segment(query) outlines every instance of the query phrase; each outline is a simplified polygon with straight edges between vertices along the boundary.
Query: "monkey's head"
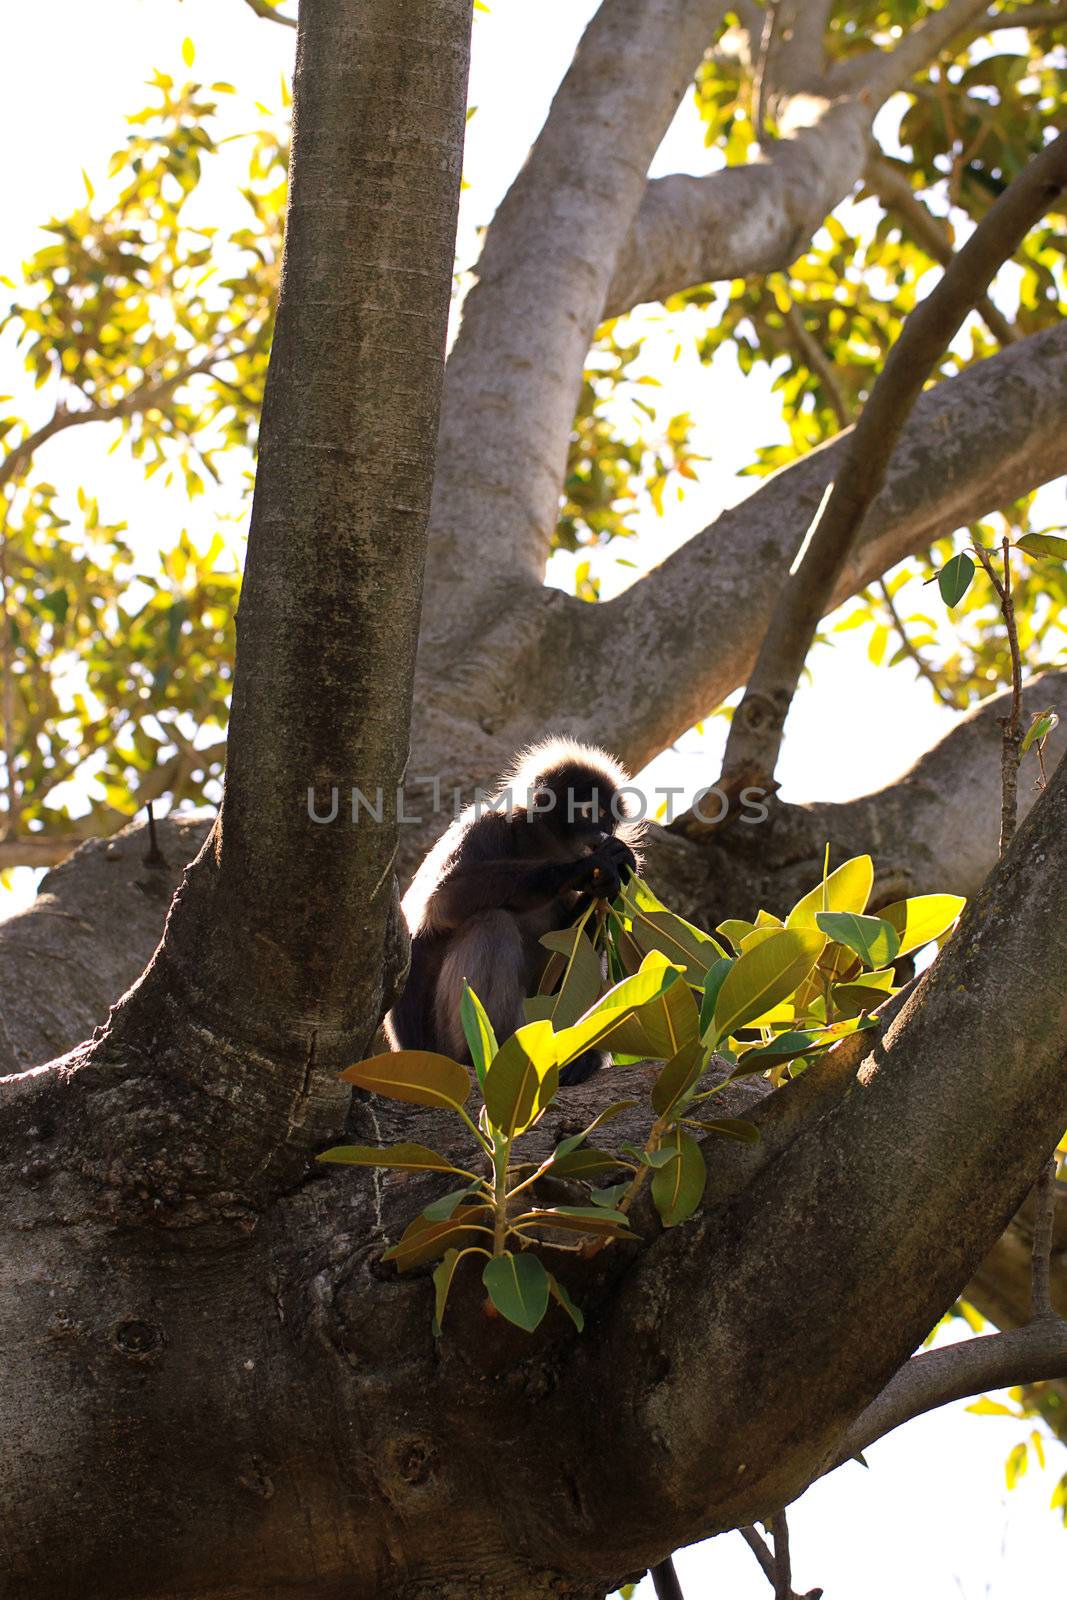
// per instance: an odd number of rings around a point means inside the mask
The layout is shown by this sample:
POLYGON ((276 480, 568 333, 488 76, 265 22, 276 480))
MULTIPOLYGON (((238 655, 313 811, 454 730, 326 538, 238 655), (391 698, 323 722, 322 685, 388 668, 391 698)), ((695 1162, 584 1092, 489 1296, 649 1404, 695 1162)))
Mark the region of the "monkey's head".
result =
POLYGON ((611 834, 623 838, 635 851, 640 842, 641 824, 633 816, 629 776, 617 761, 598 747, 554 737, 524 751, 501 786, 512 793, 514 824, 521 828, 524 822, 543 838, 547 836, 574 852, 594 851, 611 834))

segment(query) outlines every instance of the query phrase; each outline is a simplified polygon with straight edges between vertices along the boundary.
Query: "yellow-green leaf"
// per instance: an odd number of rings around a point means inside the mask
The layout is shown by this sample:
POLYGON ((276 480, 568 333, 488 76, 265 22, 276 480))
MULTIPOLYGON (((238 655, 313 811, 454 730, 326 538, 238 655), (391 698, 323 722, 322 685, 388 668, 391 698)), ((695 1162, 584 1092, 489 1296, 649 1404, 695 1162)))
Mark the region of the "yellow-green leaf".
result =
POLYGON ((739 957, 725 978, 719 993, 710 1037, 715 1044, 757 1019, 790 996, 814 966, 826 942, 826 937, 816 928, 799 927, 780 930, 767 940, 739 957))
POLYGON ((894 903, 880 910, 879 916, 894 927, 900 938, 899 955, 904 955, 938 938, 956 921, 966 904, 964 897, 947 894, 936 894, 916 897, 894 903))
POLYGON ((862 913, 866 907, 873 884, 873 862, 868 854, 848 860, 799 900, 786 919, 786 928, 816 928, 815 917, 818 912, 833 911, 862 913))
POLYGON ((475 1175, 453 1165, 447 1158, 424 1145, 416 1143, 400 1143, 394 1146, 380 1147, 353 1145, 333 1147, 319 1154, 316 1159, 323 1162, 406 1171, 426 1171, 449 1172, 473 1178, 475 1175))
POLYGON ((382 1054, 351 1066, 337 1075, 343 1080, 375 1093, 404 1102, 459 1110, 469 1097, 471 1085, 467 1068, 453 1059, 434 1052, 406 1050, 382 1054))

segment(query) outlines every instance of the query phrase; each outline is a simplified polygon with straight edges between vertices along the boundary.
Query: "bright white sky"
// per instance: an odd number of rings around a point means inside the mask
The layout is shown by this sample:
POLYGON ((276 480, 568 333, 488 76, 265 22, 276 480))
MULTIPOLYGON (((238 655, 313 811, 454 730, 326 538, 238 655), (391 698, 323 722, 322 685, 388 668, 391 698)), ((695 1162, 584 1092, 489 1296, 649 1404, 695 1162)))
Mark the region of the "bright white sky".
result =
MULTIPOLYGON (((1044 1473, 1033 1459, 1023 1486, 1007 1494, 1002 1463, 1026 1425, 969 1415, 958 1405, 912 1425, 869 1451, 870 1472, 851 1465, 810 1491, 790 1517, 796 1589, 822 1584, 829 1600, 861 1594, 871 1600, 1007 1600, 1047 1592, 1067 1550, 1064 1531, 1046 1507, 1067 1458, 1054 1444, 1044 1473)), ((147 101, 143 85, 154 66, 182 77, 181 42, 189 34, 197 43, 195 74, 203 81, 232 81, 241 93, 227 112, 231 132, 251 125, 250 101, 279 104, 278 84, 291 65, 293 33, 257 20, 239 0, 109 0, 103 7, 80 0, 36 0, 32 6, 8 6, 4 19, 5 93, 0 104, 0 134, 8 151, 0 272, 10 271, 42 241, 37 225, 83 200, 82 166, 96 177, 125 137, 124 115, 147 101), (47 42, 47 94, 36 69, 47 42)), ((801 690, 790 719, 781 772, 788 799, 844 799, 889 782, 950 726, 953 720, 907 666, 888 672, 869 665, 862 639, 849 632, 816 653, 813 684, 801 690), (849 727, 848 765, 825 759, 834 727, 849 727)), ((594 4, 592 0, 493 0, 493 11, 476 22, 470 102, 479 109, 469 127, 460 242, 461 261, 474 260, 477 238, 529 148, 594 4)), ((780 428, 765 374, 742 378, 727 360, 710 372, 684 360, 664 371, 664 413, 688 409, 700 420, 696 448, 713 459, 682 505, 660 520, 650 511, 622 554, 650 566, 749 488, 734 475, 780 428)), ((206 499, 191 507, 157 480, 147 485, 123 451, 110 458, 99 430, 86 429, 46 448, 40 462, 59 483, 83 481, 100 499, 104 519, 129 519, 132 541, 148 555, 183 527, 205 539, 237 513, 234 498, 206 499)), ((767 1600, 769 1588, 739 1537, 733 1534, 680 1557, 679 1567, 689 1600, 712 1593, 736 1600, 767 1600)), ((645 781, 697 787, 715 776, 725 725, 716 718, 652 765, 645 781)), ((683 107, 653 170, 705 170, 710 161, 683 107)), ((629 578, 607 554, 595 563, 608 594, 629 578)), ((9 343, 0 344, 3 391, 22 390, 9 343)), ((32 879, 25 873, 16 893, 0 898, 1 916, 32 896, 32 879)), ((567 559, 559 558, 551 578, 567 585, 567 559)), ((207 197, 225 194, 224 179, 207 197)))

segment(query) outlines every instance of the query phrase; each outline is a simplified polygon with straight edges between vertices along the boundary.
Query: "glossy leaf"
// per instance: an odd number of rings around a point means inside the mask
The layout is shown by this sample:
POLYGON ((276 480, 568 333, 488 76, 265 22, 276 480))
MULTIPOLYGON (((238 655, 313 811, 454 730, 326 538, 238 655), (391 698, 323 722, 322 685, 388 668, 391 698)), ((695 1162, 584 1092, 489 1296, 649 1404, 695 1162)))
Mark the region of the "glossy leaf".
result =
POLYGON ((816 914, 816 925, 831 938, 852 950, 869 969, 883 967, 895 959, 899 950, 899 938, 893 925, 885 919, 846 912, 827 912, 816 914))
POLYGON ((534 1332, 547 1311, 549 1295, 548 1273, 538 1257, 530 1252, 514 1253, 506 1252, 487 1261, 483 1274, 483 1283, 494 1306, 507 1320, 528 1332, 534 1332))
POLYGON ((653 951, 644 957, 639 973, 614 986, 575 1025, 556 1035, 559 1066, 563 1066, 586 1050, 600 1044, 625 1019, 659 996, 682 976, 677 967, 672 965, 662 953, 653 951))
POLYGON ((714 1043, 724 1040, 739 1029, 765 1015, 771 1008, 787 998, 814 966, 826 942, 825 935, 815 929, 800 927, 777 930, 771 938, 738 958, 722 984, 716 1004, 710 1039, 714 1043))
POLYGON ((678 1157, 656 1172, 651 1183, 652 1197, 664 1227, 672 1227, 684 1221, 695 1212, 703 1196, 707 1174, 703 1153, 694 1139, 680 1127, 669 1131, 664 1143, 675 1151, 678 1157))
POLYGON ((947 893, 914 897, 888 905, 879 912, 879 917, 894 928, 900 938, 898 956, 903 956, 941 936, 957 919, 966 905, 966 899, 947 893))
POLYGON ((549 1273, 548 1277, 550 1294, 564 1310, 574 1324, 579 1333, 583 1331, 585 1323, 584 1314, 579 1306, 574 1302, 566 1288, 553 1274, 549 1273))
POLYGON ((491 1215, 487 1205, 461 1206, 459 1213, 449 1220, 431 1221, 420 1215, 408 1225, 397 1244, 383 1253, 382 1260, 393 1260, 400 1271, 405 1272, 440 1258, 449 1247, 461 1248, 486 1245, 492 1242, 492 1229, 487 1224, 491 1215))
POLYGON ((696 1038, 683 1045, 660 1072, 651 1091, 651 1105, 659 1117, 668 1117, 690 1088, 698 1081, 704 1066, 704 1051, 700 1039, 696 1038))
POLYGON ((849 911, 860 913, 865 910, 873 884, 874 874, 872 858, 868 855, 861 855, 845 862, 798 901, 786 919, 786 928, 816 928, 816 913, 823 911, 849 911))
POLYGON ((375 1093, 405 1102, 457 1110, 464 1106, 469 1096, 471 1087, 467 1068, 449 1057, 429 1051, 404 1050, 379 1055, 345 1069, 338 1076, 343 1080, 375 1093))
POLYGON ((479 1084, 483 1089, 487 1068, 499 1049, 495 1034, 487 1014, 479 998, 464 979, 460 1008, 461 1022, 479 1084))
POLYGON ((424 1145, 416 1143, 401 1143, 391 1146, 379 1147, 355 1145, 333 1147, 319 1154, 316 1159, 323 1162, 406 1171, 430 1171, 454 1173, 473 1178, 474 1174, 457 1167, 444 1156, 424 1145))
POLYGON ((486 1075, 484 1094, 486 1109, 492 1126, 509 1139, 522 1132, 534 1122, 551 1099, 558 1084, 555 1037, 550 1023, 542 1021, 524 1025, 504 1043, 490 1065, 486 1075))
POLYGON ((959 604, 966 594, 972 582, 976 569, 974 561, 965 553, 961 552, 943 565, 937 575, 938 587, 942 598, 947 606, 951 608, 959 604))
POLYGON ((1017 541, 1017 548, 1034 557, 1052 558, 1067 562, 1067 538, 1049 534, 1033 532, 1025 535, 1017 541))

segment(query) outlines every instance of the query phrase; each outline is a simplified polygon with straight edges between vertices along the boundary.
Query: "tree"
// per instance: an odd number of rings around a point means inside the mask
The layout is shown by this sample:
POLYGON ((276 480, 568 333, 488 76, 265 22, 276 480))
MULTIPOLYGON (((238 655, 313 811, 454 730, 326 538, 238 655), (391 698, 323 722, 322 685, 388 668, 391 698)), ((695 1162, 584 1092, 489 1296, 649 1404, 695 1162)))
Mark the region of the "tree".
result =
MULTIPOLYGON (((188 821, 86 847, 55 873, 43 901, 0 933, 5 1051, 13 1069, 59 1060, 3 1079, 6 1251, 4 1413, 25 1447, 5 1487, 13 1594, 211 1595, 597 1595, 688 1541, 778 1513, 816 1474, 920 1408, 996 1383, 1067 1377, 1064 1324, 1053 1316, 970 1348, 965 1372, 910 1353, 990 1254, 1067 1123, 1058 931, 1064 926, 1067 770, 1060 768, 998 865, 997 701, 984 703, 900 786, 846 807, 773 807, 766 827, 661 830, 649 873, 702 926, 795 899, 828 837, 837 853, 871 848, 885 901, 938 888, 978 894, 956 935, 869 1052, 840 1051, 784 1088, 746 1093, 760 1153, 720 1159, 699 1217, 632 1254, 602 1252, 580 1281, 590 1325, 579 1339, 561 1316, 537 1340, 485 1323, 478 1294, 458 1295, 447 1339, 431 1337, 428 1282, 396 1278, 378 1259, 414 1191, 323 1172, 310 1158, 339 1136, 454 1140, 423 1110, 349 1098, 335 1073, 364 1051, 404 969, 395 879, 426 838, 388 810, 380 827, 315 826, 307 789, 395 793, 406 768, 416 810, 431 773, 462 786, 483 780, 546 723, 604 740, 636 767, 748 677, 782 580, 830 483, 855 472, 848 436, 803 455, 615 601, 594 607, 542 587, 568 459, 576 477, 565 538, 589 540, 603 511, 586 470, 606 444, 581 377, 603 314, 740 276, 767 351, 790 341, 793 379, 816 396, 812 427, 867 400, 872 360, 856 356, 840 393, 811 319, 765 275, 784 272, 859 181, 898 197, 906 235, 945 257, 945 237, 870 145, 877 109, 905 84, 958 153, 950 178, 974 220, 1043 141, 1034 128, 965 132, 989 101, 952 72, 960 52, 994 26, 982 5, 736 8, 671 0, 606 0, 592 21, 533 152, 491 227, 444 377, 470 13, 466 0, 321 0, 301 15, 285 263, 262 417, 255 503, 240 609, 223 808, 157 932, 177 877, 205 831, 188 821), (680 95, 696 73, 709 106, 745 100, 763 155, 700 179, 645 177, 680 95)), ((823 609, 1055 475, 1066 400, 1059 326, 1043 288, 1018 334, 921 394, 823 609)), ((80 373, 82 400, 145 417, 194 374, 169 348, 115 395, 80 373)), ((234 386, 232 337, 248 320, 192 307, 202 376, 234 386)), ((616 1081, 585 1087, 544 1122, 544 1140, 618 1092, 616 1081)), ((8 478, 35 520, 31 434, 10 446, 8 478)), ((1062 25, 1058 7, 1024 7, 1040 60, 1062 25)), ((1058 290, 1056 247, 1030 238, 1025 268, 1058 290)), ((1028 1308, 993 1268, 1002 1327, 1026 1321, 1028 1308)), ((1027 691, 1027 707, 1061 704, 1065 680, 1051 673, 1027 691)), ((937 140, 916 112, 913 146, 936 171, 937 140)), ((20 808, 8 707, 9 823, 20 808)), ((988 629, 977 634, 975 660, 1000 659, 988 629)))

